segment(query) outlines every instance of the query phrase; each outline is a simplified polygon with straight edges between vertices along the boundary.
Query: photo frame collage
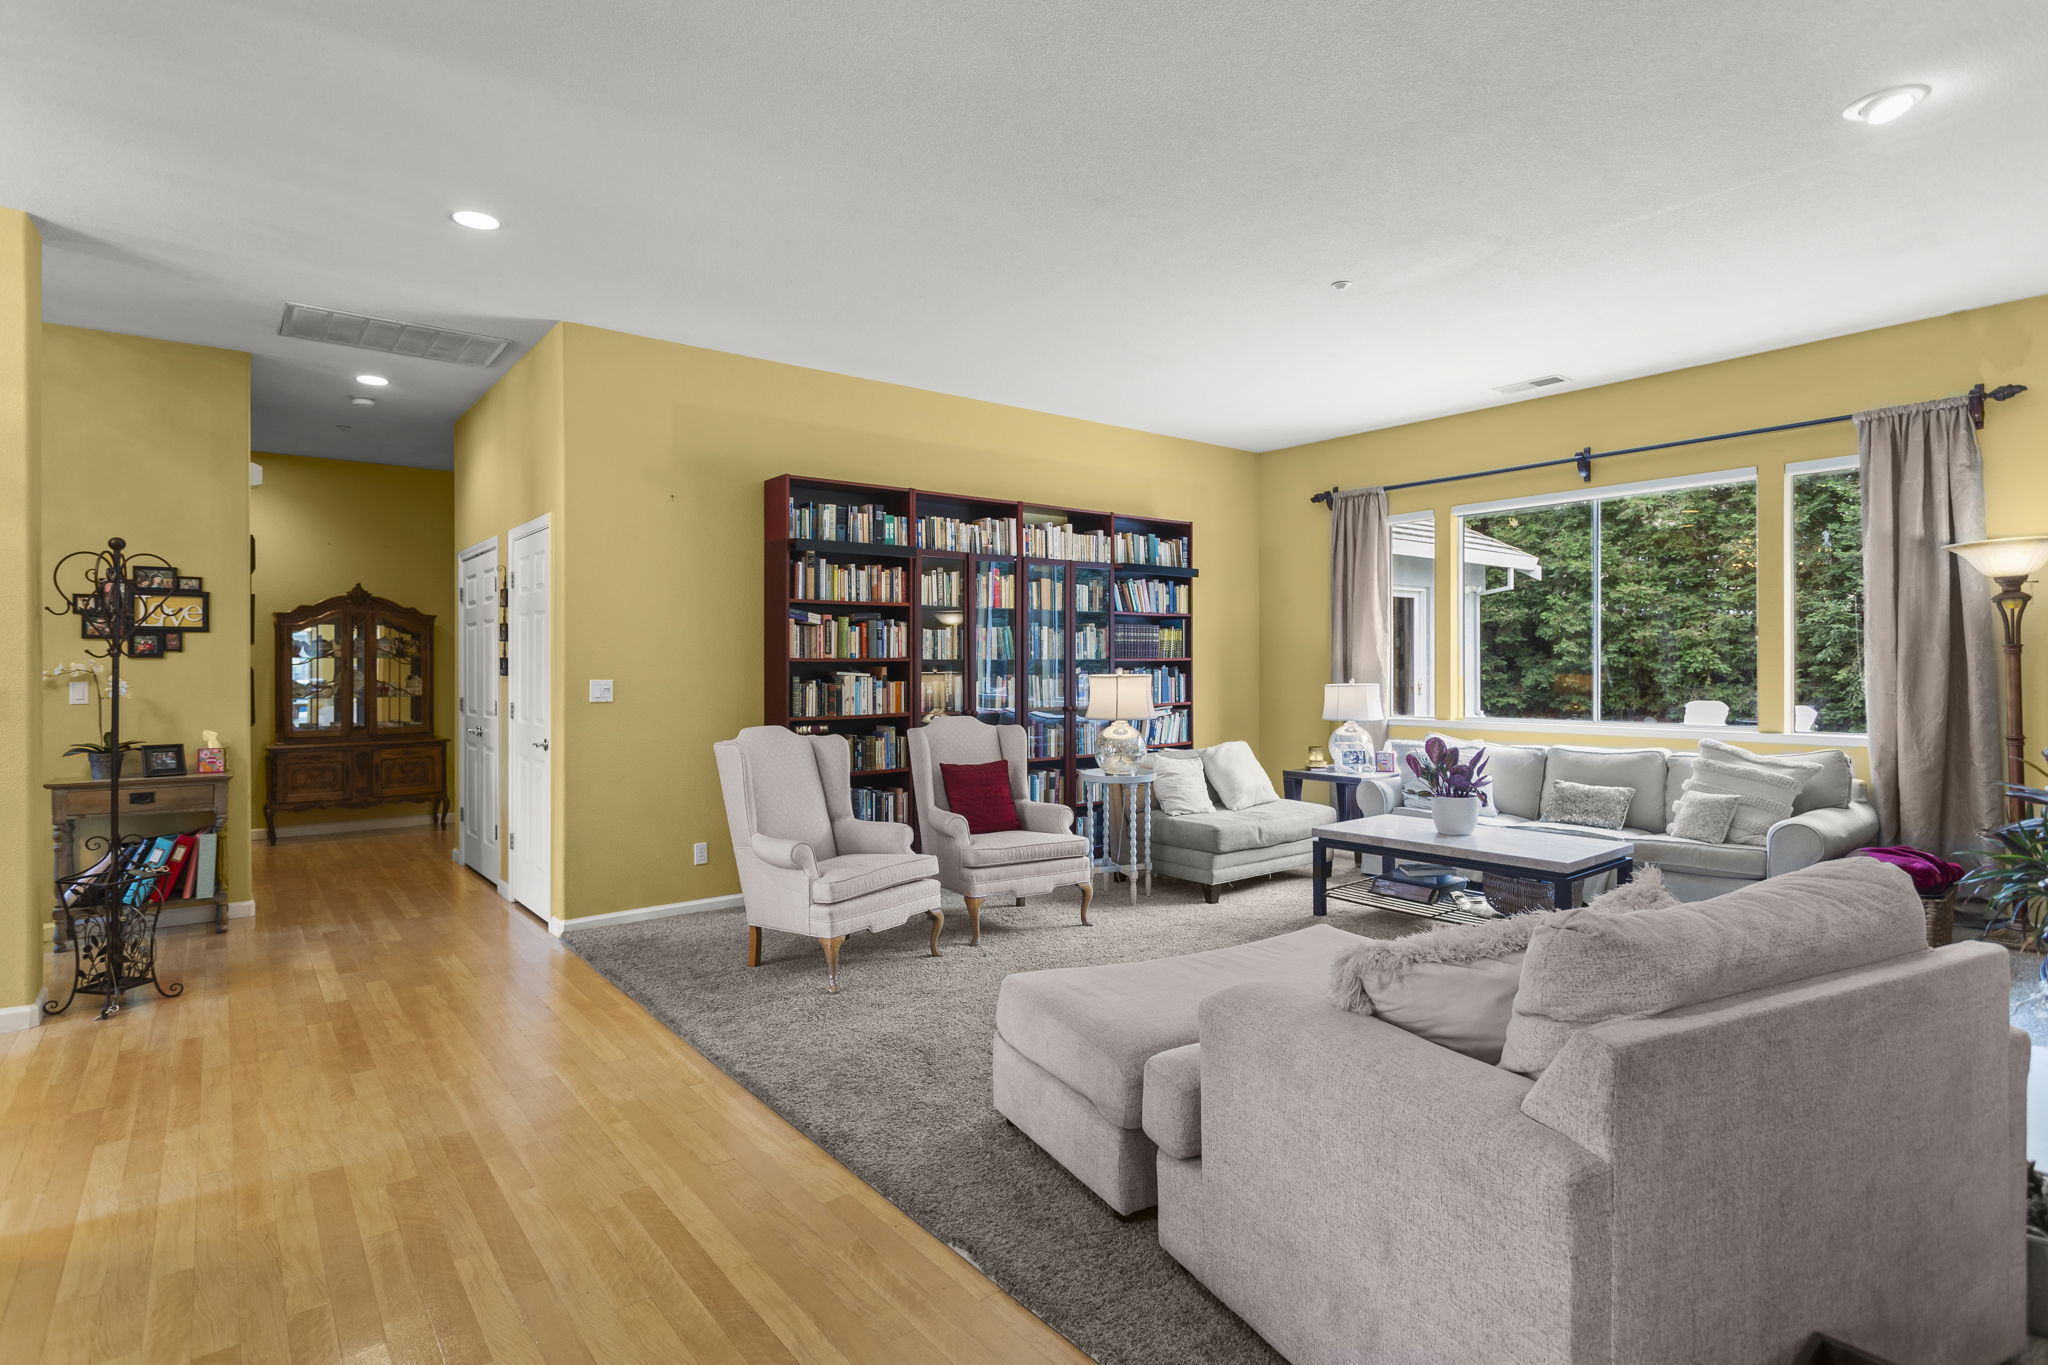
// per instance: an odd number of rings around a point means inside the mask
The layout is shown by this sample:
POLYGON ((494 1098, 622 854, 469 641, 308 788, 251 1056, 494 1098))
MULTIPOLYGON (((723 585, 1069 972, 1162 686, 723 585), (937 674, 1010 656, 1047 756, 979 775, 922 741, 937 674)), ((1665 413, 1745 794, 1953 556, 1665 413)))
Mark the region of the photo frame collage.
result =
MULTIPOLYGON (((210 632, 210 597, 202 577, 182 575, 169 565, 135 565, 130 573, 137 597, 137 622, 125 641, 124 656, 131 658, 157 658, 184 651, 186 635, 210 632)), ((105 640, 112 635, 111 624, 95 593, 74 594, 72 604, 80 620, 82 639, 105 640)))

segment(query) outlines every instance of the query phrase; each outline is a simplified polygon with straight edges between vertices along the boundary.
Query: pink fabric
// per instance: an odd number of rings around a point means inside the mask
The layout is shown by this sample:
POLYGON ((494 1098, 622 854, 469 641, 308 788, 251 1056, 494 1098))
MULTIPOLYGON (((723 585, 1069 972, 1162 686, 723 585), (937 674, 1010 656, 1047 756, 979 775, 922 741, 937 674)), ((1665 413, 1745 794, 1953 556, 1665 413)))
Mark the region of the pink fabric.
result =
POLYGON ((1958 864, 1907 846, 1865 847, 1855 853, 1898 866, 1910 875, 1917 891, 1924 895, 1936 895, 1946 892, 1964 873, 1965 869, 1958 864))

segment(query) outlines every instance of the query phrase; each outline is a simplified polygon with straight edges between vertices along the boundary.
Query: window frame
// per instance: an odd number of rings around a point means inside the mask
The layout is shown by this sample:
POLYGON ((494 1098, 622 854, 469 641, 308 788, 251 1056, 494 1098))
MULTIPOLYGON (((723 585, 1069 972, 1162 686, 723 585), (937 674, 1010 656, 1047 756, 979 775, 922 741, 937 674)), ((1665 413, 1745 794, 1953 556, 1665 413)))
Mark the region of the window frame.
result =
MULTIPOLYGON (((1435 584, 1438 554, 1434 536, 1436 516, 1432 508, 1388 516, 1389 527, 1405 523, 1425 525, 1432 531, 1432 554, 1420 561, 1428 565, 1430 582, 1425 586, 1392 586, 1389 597, 1396 599, 1408 598, 1414 601, 1413 613, 1414 656, 1411 661, 1417 689, 1416 708, 1412 713, 1396 713, 1390 694, 1388 709, 1390 720, 1400 722, 1429 716, 1435 710, 1435 584)), ((1396 555, 1393 557, 1417 559, 1421 557, 1396 555)))
MULTIPOLYGON (((1861 471, 1861 456, 1852 454, 1787 463, 1783 468, 1783 513, 1780 544, 1784 570, 1784 675, 1779 684, 1784 693, 1783 710, 1787 725, 1793 725, 1797 704, 1797 585, 1794 547, 1795 525, 1795 481, 1802 476, 1861 471)), ((1868 745, 1868 731, 1798 730, 1788 732, 1801 739, 1813 737, 1838 741, 1850 741, 1868 745)))

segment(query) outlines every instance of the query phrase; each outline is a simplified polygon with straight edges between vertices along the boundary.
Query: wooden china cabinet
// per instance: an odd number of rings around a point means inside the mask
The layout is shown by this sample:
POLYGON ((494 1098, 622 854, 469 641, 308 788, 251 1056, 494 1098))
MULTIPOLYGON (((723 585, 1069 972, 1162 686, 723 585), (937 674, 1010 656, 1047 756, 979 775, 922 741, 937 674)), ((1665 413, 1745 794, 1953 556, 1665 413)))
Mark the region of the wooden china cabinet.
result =
POLYGON ((350 592, 275 615, 275 693, 277 741, 267 746, 268 778, 265 821, 270 843, 276 843, 276 812, 419 802, 431 803, 437 827, 444 827, 448 807, 446 739, 435 735, 433 617, 373 595, 358 583, 350 592))

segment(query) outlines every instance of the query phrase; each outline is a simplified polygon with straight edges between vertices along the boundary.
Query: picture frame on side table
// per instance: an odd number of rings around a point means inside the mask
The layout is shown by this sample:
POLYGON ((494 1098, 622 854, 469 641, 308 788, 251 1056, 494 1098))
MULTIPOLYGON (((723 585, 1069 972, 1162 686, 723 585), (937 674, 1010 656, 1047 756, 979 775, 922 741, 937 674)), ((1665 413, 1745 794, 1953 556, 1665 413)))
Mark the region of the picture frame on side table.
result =
POLYGON ((181 744, 140 745, 142 760, 143 776, 150 778, 186 775, 185 747, 181 744))

